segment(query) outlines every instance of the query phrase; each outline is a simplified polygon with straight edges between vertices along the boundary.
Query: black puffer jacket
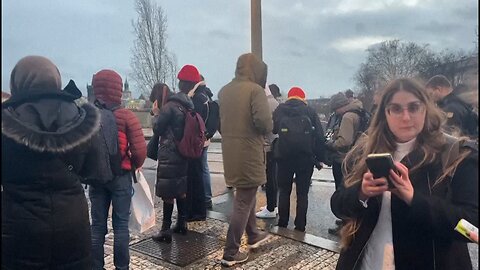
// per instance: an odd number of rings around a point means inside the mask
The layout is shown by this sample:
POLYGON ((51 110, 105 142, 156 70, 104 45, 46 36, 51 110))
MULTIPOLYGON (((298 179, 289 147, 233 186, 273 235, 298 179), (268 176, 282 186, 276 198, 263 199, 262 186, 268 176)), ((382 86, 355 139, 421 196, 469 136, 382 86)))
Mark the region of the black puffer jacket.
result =
POLYGON ((96 108, 89 104, 79 107, 73 102, 50 98, 44 98, 39 100, 27 102, 15 107, 2 108, 2 175, 1 179, 3 188, 2 197, 2 269, 77 269, 82 270, 91 268, 91 237, 87 201, 78 175, 85 175, 84 162, 90 152, 90 139, 99 127, 99 114, 96 108))
POLYGON ((193 104, 190 98, 184 93, 177 93, 169 98, 167 103, 163 106, 159 115, 153 117, 152 122, 153 132, 161 137, 159 145, 156 190, 156 196, 164 198, 174 198, 186 193, 187 189, 187 160, 179 154, 173 138, 179 140, 183 137, 183 133, 185 122, 185 115, 178 103, 182 104, 187 109, 193 109, 193 104))

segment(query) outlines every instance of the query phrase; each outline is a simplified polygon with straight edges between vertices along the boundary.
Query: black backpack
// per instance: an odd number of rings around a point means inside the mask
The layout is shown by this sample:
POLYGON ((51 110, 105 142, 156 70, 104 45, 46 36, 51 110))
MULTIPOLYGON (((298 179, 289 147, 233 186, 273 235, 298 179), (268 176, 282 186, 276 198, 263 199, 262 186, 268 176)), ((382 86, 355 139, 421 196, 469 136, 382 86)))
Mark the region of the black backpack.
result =
POLYGON ((353 109, 346 112, 352 112, 356 113, 359 117, 359 123, 360 121, 359 127, 356 131, 352 145, 353 146, 358 138, 364 133, 366 132, 369 126, 371 117, 371 113, 366 110, 362 108, 358 108, 360 109, 353 109))
POLYGON ((274 152, 276 157, 281 158, 288 158, 302 156, 313 156, 314 140, 314 128, 311 119, 306 115, 290 115, 280 119, 278 134, 279 135, 278 140, 274 143, 276 144, 274 152))
POLYGON ((118 136, 118 128, 116 122, 116 118, 113 111, 119 108, 118 107, 108 108, 103 104, 95 100, 94 104, 99 109, 101 118, 99 132, 94 135, 92 139, 92 147, 94 151, 94 156, 89 158, 86 163, 89 163, 89 174, 85 177, 83 182, 86 184, 105 184, 113 180, 117 176, 122 175, 121 160, 121 154, 119 149, 118 136))

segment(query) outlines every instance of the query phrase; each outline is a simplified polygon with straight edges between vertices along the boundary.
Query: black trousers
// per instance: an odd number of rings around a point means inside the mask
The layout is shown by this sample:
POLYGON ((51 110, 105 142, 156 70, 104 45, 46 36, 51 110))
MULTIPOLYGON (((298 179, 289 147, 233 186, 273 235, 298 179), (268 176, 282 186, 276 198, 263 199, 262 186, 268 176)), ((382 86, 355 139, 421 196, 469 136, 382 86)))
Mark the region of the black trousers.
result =
POLYGON ((186 202, 186 211, 187 221, 192 220, 205 220, 206 216, 205 192, 204 187, 203 177, 202 162, 201 157, 197 159, 192 159, 188 161, 187 187, 186 202))
POLYGON ((287 227, 289 221, 290 199, 294 175, 295 175, 296 193, 297 197, 296 206, 296 215, 294 223, 297 230, 304 231, 306 224, 306 217, 308 206, 308 194, 310 186, 310 182, 313 172, 313 164, 310 159, 297 159, 293 160, 278 160, 278 172, 277 176, 279 192, 279 200, 278 204, 279 216, 278 226, 287 227))
POLYGON ((335 190, 339 190, 337 189, 342 188, 345 186, 343 185, 344 179, 343 174, 341 168, 341 163, 336 162, 332 162, 332 171, 335 183, 335 190))
POLYGON ((271 151, 266 153, 266 190, 267 208, 270 212, 275 210, 277 206, 278 195, 277 172, 277 164, 273 157, 273 152, 271 151))

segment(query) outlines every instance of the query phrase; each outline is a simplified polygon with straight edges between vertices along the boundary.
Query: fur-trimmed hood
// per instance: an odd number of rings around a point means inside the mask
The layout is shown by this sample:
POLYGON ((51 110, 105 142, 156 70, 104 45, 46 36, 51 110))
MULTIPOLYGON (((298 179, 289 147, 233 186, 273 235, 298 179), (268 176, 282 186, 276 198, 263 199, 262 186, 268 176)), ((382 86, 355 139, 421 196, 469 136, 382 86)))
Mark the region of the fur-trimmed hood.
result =
POLYGON ((78 106, 73 102, 52 98, 45 98, 38 100, 24 103, 16 107, 10 107, 2 108, 2 135, 13 140, 16 143, 23 145, 36 152, 58 154, 63 154, 88 141, 99 130, 100 120, 100 115, 97 108, 88 103, 78 106))

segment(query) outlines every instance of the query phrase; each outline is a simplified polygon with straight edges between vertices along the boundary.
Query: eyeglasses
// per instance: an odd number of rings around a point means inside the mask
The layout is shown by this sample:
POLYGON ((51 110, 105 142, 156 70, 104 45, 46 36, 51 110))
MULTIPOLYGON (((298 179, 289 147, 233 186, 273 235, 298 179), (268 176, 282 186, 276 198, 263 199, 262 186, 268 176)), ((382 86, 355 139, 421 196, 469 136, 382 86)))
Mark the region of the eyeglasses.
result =
POLYGON ((391 116, 398 117, 402 117, 405 110, 407 110, 410 116, 416 116, 421 113, 425 110, 425 108, 424 104, 420 101, 414 101, 416 102, 411 102, 404 106, 394 103, 387 104, 386 108, 386 112, 391 116))

